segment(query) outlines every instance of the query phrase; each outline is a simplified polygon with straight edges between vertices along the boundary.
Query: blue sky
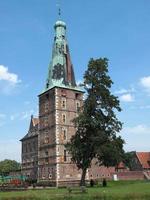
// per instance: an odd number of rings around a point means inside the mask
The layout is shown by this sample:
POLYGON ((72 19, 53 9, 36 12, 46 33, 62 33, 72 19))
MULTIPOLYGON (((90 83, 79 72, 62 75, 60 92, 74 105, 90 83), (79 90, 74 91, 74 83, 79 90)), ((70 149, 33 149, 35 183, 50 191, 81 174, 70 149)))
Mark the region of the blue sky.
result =
MULTIPOLYGON (((144 0, 124 0, 126 1, 114 0, 109 1, 103 0, 96 0, 92 1, 88 0, 61 0, 62 14, 62 19, 67 23, 67 35, 77 81, 81 81, 88 62, 91 57, 95 58, 106 57, 109 59, 109 73, 114 83, 112 88, 112 92, 119 97, 123 111, 117 115, 124 124, 122 132, 122 137, 126 140, 125 150, 149 151, 150 129, 150 37, 150 1, 144 0)), ((20 154, 21 150, 19 141, 27 132, 31 114, 37 115, 38 111, 38 95, 44 87, 51 55, 54 32, 53 26, 58 18, 56 5, 57 1, 53 0, 0 0, 0 139, 0 160, 8 158, 20 160, 20 154)))

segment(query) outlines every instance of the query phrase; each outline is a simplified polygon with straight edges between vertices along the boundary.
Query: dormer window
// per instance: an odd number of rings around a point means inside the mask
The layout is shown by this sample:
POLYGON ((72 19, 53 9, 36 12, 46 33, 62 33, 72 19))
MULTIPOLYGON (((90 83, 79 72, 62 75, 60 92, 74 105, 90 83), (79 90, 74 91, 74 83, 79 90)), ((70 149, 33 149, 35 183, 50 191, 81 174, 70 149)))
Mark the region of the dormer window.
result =
POLYGON ((45 151, 45 155, 48 156, 48 151, 45 151))

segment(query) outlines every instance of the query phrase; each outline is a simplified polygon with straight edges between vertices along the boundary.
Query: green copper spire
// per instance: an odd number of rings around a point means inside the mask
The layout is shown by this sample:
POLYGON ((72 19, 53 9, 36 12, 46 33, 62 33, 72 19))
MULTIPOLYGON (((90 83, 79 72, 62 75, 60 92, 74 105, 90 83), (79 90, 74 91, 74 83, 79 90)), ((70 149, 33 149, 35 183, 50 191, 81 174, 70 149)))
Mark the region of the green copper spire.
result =
POLYGON ((73 67, 71 61, 68 44, 67 45, 66 32, 66 23, 60 20, 56 22, 54 26, 55 30, 55 34, 53 48, 52 55, 52 59, 49 66, 48 74, 48 78, 47 78, 45 90, 47 90, 51 88, 56 86, 61 87, 78 89, 78 90, 80 89, 76 87, 76 83, 74 74, 73 67))

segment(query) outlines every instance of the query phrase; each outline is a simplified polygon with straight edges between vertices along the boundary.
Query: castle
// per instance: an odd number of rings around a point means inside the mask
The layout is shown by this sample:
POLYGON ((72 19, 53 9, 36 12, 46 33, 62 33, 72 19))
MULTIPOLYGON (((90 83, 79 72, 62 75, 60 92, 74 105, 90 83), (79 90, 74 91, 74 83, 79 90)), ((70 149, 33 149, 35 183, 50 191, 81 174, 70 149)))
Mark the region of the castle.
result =
MULTIPOLYGON (((57 21, 54 26, 55 32, 53 48, 52 53, 52 58, 50 64, 49 63, 48 75, 46 83, 45 88, 41 94, 39 94, 39 117, 35 119, 32 115, 28 133, 21 139, 22 145, 22 174, 39 181, 48 181, 53 186, 63 186, 71 182, 75 183, 80 181, 81 176, 81 172, 77 169, 76 165, 72 163, 71 158, 66 149, 65 150, 65 145, 75 133, 76 130, 72 120, 78 115, 79 109, 83 104, 83 91, 76 84, 73 67, 70 56, 69 49, 66 36, 66 24, 62 21, 57 21)), ((114 168, 108 168, 96 166, 94 162, 92 166, 87 172, 86 179, 88 180, 92 178, 94 179, 98 178, 107 177, 109 178, 112 171, 114 171, 114 168)))

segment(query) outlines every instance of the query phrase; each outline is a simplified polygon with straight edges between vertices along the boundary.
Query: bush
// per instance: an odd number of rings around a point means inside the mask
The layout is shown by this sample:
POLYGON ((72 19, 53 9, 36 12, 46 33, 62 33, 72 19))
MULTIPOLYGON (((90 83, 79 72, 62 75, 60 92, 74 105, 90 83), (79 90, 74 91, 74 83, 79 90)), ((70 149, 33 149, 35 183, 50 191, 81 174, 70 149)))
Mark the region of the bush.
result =
POLYGON ((28 185, 32 185, 37 183, 37 179, 33 179, 29 178, 25 181, 28 185))
POLYGON ((45 180, 37 182, 36 186, 40 186, 45 187, 47 186, 50 187, 54 186, 54 183, 49 182, 51 181, 45 181, 47 180, 43 181, 45 180))

